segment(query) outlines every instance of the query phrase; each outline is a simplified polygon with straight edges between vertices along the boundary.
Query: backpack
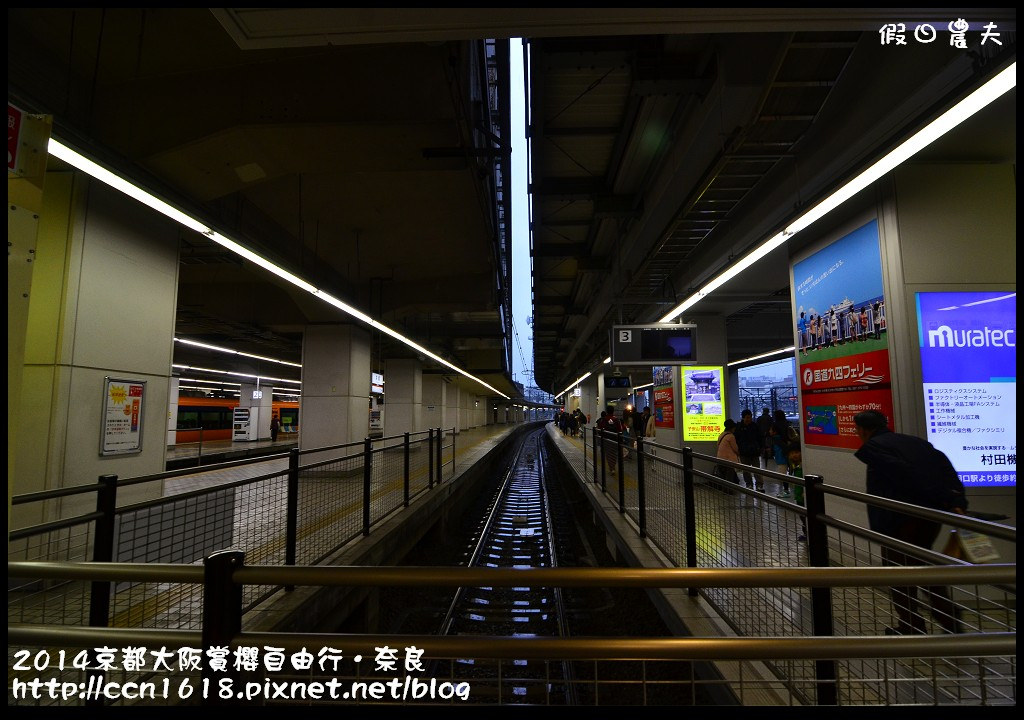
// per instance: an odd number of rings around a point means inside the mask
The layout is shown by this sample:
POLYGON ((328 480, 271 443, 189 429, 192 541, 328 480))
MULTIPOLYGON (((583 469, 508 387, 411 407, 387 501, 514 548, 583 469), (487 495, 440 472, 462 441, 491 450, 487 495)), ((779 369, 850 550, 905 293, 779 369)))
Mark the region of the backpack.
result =
POLYGON ((946 455, 933 447, 928 467, 923 469, 923 473, 927 473, 925 480, 925 486, 930 488, 934 495, 935 501, 934 506, 938 509, 950 512, 957 508, 965 511, 968 506, 965 490, 959 475, 946 455))
POLYGON ((951 512, 958 508, 966 511, 968 504, 964 487, 956 470, 946 455, 926 441, 922 441, 920 450, 914 454, 914 462, 910 462, 912 486, 917 497, 909 501, 921 505, 944 511, 951 512))

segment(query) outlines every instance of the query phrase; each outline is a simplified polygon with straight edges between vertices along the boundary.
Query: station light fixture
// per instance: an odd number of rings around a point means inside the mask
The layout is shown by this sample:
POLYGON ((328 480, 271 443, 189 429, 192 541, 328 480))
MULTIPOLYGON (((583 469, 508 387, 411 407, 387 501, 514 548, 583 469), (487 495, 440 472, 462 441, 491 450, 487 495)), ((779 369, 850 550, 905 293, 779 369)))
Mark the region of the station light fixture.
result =
POLYGON ((230 371, 178 364, 173 364, 172 367, 182 370, 193 370, 199 372, 206 372, 253 378, 259 380, 266 380, 280 382, 291 383, 301 385, 301 381, 289 379, 280 378, 230 371))
POLYGON ((239 386, 240 388, 241 383, 229 381, 199 379, 197 378, 192 378, 178 377, 179 382, 202 383, 221 385, 225 385, 239 386))
POLYGON ((195 390, 204 392, 225 391, 225 388, 207 387, 196 386, 186 385, 179 385, 179 390, 195 390))
POLYGON ((634 392, 640 390, 644 389, 648 387, 652 387, 654 383, 653 382, 643 385, 634 387, 633 390, 634 392))
POLYGON ((660 322, 670 322, 722 285, 806 228, 893 170, 915 154, 947 133, 1016 86, 1016 64, 1015 62, 907 139, 790 223, 780 232, 773 235, 733 265, 711 279, 706 284, 661 318, 660 322))
POLYGON ((295 367, 302 368, 301 364, 269 357, 254 354, 200 342, 184 338, 175 337, 173 341, 187 345, 224 353, 237 355, 280 364, 295 367))
POLYGON ((587 372, 572 383, 563 390, 556 398, 556 401, 563 396, 571 389, 578 385, 587 378, 592 375, 592 372, 587 372))
POLYGON ((796 348, 795 346, 788 346, 790 347, 783 348, 765 353, 728 363, 727 365, 731 367, 737 365, 777 355, 795 352, 796 348))
POLYGON ((493 391, 505 399, 510 397, 485 382, 359 310, 347 304, 245 247, 237 242, 100 165, 52 137, 48 144, 48 152, 52 155, 190 229, 202 234, 223 247, 368 325, 396 339, 441 364, 493 391))

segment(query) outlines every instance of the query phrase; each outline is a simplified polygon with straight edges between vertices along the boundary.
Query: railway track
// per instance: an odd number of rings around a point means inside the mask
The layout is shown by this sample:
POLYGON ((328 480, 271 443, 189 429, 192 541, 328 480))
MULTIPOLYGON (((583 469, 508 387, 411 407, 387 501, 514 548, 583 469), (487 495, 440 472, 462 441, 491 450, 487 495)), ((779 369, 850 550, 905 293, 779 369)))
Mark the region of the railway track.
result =
MULTIPOLYGON (((478 528, 477 538, 467 564, 472 567, 557 567, 558 560, 549 489, 546 485, 547 452, 544 443, 544 430, 538 430, 524 437, 503 480, 478 528)), ((560 588, 534 587, 464 587, 457 590, 441 625, 440 634, 567 637, 569 631, 563 594, 560 588)), ((482 664, 470 659, 460 660, 457 673, 463 677, 478 678, 483 682, 474 682, 474 693, 478 700, 535 704, 574 705, 576 700, 571 663, 518 660, 482 664)))

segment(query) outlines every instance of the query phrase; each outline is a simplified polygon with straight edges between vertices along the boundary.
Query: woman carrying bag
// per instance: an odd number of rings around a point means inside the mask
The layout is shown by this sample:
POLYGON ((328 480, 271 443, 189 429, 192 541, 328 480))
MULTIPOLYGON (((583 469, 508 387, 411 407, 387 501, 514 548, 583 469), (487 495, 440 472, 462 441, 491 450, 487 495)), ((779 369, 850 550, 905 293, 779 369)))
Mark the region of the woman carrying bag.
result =
MULTIPOLYGON (((740 461, 738 445, 734 433, 735 421, 727 418, 724 423, 724 431, 719 435, 716 457, 727 461, 739 463, 740 461)), ((717 465, 714 473, 723 479, 736 484, 740 484, 735 468, 723 465, 717 465)))

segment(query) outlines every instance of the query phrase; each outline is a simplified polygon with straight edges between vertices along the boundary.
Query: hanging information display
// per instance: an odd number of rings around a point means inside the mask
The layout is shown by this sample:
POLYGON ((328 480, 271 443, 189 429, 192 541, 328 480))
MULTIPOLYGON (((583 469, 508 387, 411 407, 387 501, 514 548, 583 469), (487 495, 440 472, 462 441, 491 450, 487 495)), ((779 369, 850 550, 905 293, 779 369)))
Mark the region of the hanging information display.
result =
POLYGON ((949 457, 965 486, 1016 486, 1016 293, 1003 291, 969 292, 925 292, 916 294, 917 313, 927 439, 949 457))
POLYGON ((645 365, 650 366, 662 364, 682 365, 696 363, 696 326, 691 324, 659 324, 612 326, 610 339, 612 363, 616 365, 645 365))
POLYGON ((862 445, 855 432, 854 415, 865 410, 880 410, 893 425, 893 408, 886 318, 877 220, 872 220, 793 266, 799 385, 802 398, 804 439, 808 445, 857 449, 862 445))
POLYGON ((694 366, 682 368, 684 417, 683 422, 683 441, 716 441, 724 428, 725 412, 722 389, 723 366, 694 366))
POLYGON ((100 451, 100 455, 108 455, 138 453, 142 451, 143 409, 146 381, 115 379, 106 376, 104 383, 103 419, 100 451))

